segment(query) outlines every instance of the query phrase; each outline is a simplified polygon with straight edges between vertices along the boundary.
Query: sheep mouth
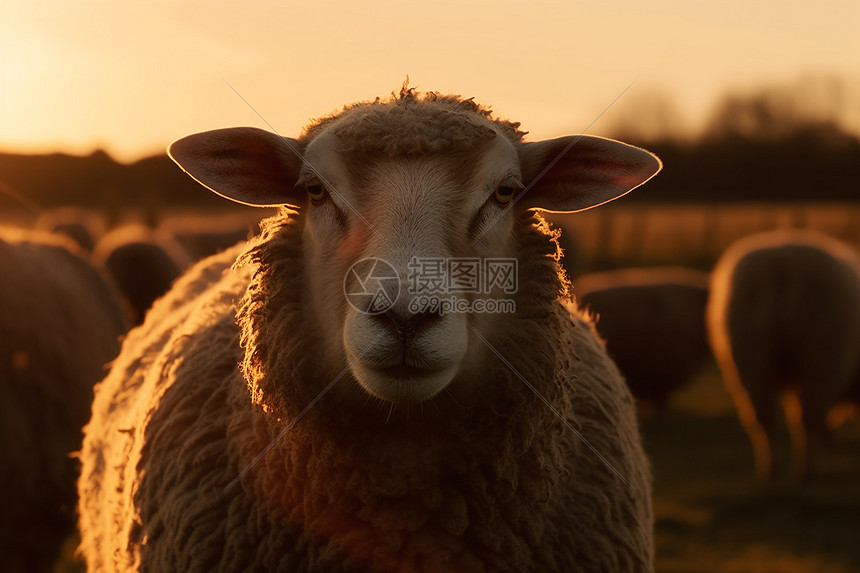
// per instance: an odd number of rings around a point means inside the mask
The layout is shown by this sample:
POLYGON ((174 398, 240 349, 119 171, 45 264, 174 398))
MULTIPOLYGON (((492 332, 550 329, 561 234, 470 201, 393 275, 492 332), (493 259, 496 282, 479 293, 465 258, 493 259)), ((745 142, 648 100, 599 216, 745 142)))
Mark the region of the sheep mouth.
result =
POLYGON ((419 348, 407 342, 400 341, 390 346, 381 348, 379 352, 373 352, 368 356, 363 357, 361 361, 365 367, 385 375, 400 378, 409 378, 430 375, 445 369, 451 364, 447 361, 441 362, 434 360, 419 348))
POLYGON ((418 403, 431 398, 444 389, 454 376, 458 368, 457 364, 448 364, 438 368, 415 367, 405 363, 389 365, 365 363, 354 365, 354 373, 359 384, 370 394, 387 401, 398 404, 418 403))
POLYGON ((401 365, 389 366, 373 366, 373 369, 388 377, 400 379, 408 379, 422 377, 436 372, 439 370, 412 366, 405 364, 399 364, 401 365))

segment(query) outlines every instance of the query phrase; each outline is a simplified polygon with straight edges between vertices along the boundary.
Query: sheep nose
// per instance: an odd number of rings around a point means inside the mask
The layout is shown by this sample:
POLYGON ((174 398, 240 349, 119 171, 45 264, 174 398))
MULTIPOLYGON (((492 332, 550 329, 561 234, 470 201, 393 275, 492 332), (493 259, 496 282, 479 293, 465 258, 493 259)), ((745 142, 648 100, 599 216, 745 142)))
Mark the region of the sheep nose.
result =
POLYGON ((393 309, 388 310, 390 311, 373 316, 378 320, 393 334, 404 341, 412 339, 422 331, 441 318, 439 313, 427 311, 416 313, 401 314, 393 309))

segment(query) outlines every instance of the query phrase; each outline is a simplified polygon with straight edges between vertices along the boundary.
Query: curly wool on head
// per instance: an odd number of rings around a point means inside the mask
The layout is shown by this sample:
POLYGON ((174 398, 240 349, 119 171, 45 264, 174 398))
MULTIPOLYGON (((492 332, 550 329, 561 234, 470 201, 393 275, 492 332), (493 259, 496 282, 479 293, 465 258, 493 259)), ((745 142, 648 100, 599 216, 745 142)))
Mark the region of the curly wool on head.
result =
POLYGON ((423 93, 404 86, 400 93, 387 99, 378 98, 372 102, 362 102, 345 106, 342 111, 320 119, 308 126, 299 141, 308 142, 324 130, 331 128, 340 139, 345 153, 382 154, 389 156, 412 155, 445 151, 466 151, 496 137, 498 133, 476 118, 489 120, 511 141, 519 142, 527 133, 519 130, 520 123, 507 121, 494 118, 490 109, 481 106, 471 98, 428 92, 423 93))

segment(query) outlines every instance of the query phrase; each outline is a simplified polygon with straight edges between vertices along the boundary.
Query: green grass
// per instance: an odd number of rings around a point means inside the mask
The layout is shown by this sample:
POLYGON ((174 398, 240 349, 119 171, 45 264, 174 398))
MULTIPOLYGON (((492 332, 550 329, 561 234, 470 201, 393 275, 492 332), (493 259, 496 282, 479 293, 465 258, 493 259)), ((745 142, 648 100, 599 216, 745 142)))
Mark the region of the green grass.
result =
MULTIPOLYGON (((763 484, 753 477, 751 448, 715 369, 709 369, 675 399, 669 411, 642 417, 643 439, 655 473, 654 495, 656 554, 656 570, 663 573, 760 572, 797 572, 836 573, 860 571, 860 422, 853 420, 836 431, 833 441, 824 452, 820 461, 820 476, 816 483, 805 487, 787 480, 763 484)), ((778 455, 787 456, 785 444, 780 444, 778 455)))

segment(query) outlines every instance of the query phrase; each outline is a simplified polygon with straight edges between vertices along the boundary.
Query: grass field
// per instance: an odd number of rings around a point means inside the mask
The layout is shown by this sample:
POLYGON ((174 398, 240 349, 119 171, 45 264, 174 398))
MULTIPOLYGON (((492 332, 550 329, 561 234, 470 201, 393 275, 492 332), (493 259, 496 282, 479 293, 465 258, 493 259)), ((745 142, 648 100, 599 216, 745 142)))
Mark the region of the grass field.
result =
POLYGON ((568 267, 574 277, 585 272, 628 266, 680 265, 709 270, 720 255, 732 242, 751 233, 778 228, 801 227, 820 231, 860 248, 860 203, 686 204, 661 205, 626 203, 622 200, 593 210, 571 214, 551 214, 547 217, 563 230, 563 246, 567 247, 568 267))
MULTIPOLYGON (((666 573, 844 573, 860 571, 860 420, 853 418, 837 429, 821 460, 819 479, 810 486, 800 486, 787 479, 774 483, 762 483, 753 478, 752 450, 714 365, 707 368, 690 386, 676 394, 667 412, 642 416, 643 439, 655 474, 654 494, 656 554, 656 571, 666 573)), ((776 452, 787 459, 787 442, 776 452)))

